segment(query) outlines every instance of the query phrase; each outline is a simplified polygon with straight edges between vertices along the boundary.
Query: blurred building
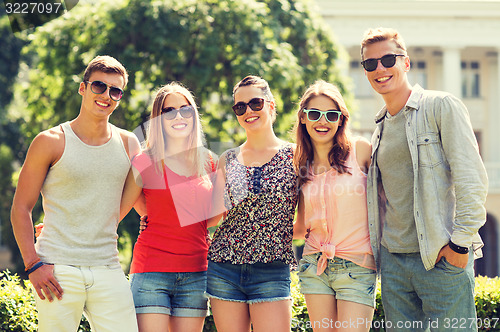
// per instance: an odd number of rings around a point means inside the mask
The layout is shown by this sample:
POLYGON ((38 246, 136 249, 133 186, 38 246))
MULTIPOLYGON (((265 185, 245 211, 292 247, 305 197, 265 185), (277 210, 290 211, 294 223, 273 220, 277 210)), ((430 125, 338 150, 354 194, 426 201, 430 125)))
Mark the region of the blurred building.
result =
POLYGON ((370 137, 375 127, 374 116, 384 104, 382 98, 375 93, 366 79, 360 63, 360 42, 364 33, 368 28, 381 26, 395 28, 402 34, 407 45, 411 63, 409 78, 411 84, 418 83, 425 88, 451 92, 463 100, 469 111, 472 123, 487 170, 489 178, 489 189, 487 201, 487 222, 480 232, 485 243, 483 251, 484 257, 476 262, 476 272, 481 275, 496 276, 500 274, 500 258, 498 241, 500 232, 500 54, 500 0, 482 1, 460 1, 436 0, 432 1, 412 0, 315 0, 319 11, 333 31, 337 41, 344 46, 350 56, 343 67, 352 80, 356 101, 353 125, 359 134, 370 137))

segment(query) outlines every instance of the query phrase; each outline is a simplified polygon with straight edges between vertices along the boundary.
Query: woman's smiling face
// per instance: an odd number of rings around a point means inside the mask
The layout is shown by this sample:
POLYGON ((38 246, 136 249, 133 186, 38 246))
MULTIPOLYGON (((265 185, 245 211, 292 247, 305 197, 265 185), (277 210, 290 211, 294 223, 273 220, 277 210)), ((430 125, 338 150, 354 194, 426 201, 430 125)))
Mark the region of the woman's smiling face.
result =
POLYGON ((255 130, 264 127, 268 125, 272 127, 272 112, 274 112, 274 103, 268 101, 262 90, 254 86, 248 85, 250 86, 243 86, 237 89, 234 95, 234 104, 241 102, 247 103, 254 98, 263 98, 265 100, 263 109, 259 111, 253 111, 247 104, 246 112, 242 115, 237 117, 239 124, 246 130, 255 130))
MULTIPOLYGON (((313 144, 333 144, 333 138, 337 131, 340 121, 340 120, 334 123, 328 121, 323 114, 317 121, 310 121, 305 113, 301 118, 301 123, 305 124, 307 131, 311 138, 313 144)), ((340 111, 338 107, 331 98, 323 95, 318 95, 310 99, 305 108, 309 110, 330 111, 340 111)))
POLYGON ((185 106, 190 106, 189 102, 182 94, 178 93, 169 93, 165 99, 162 108, 162 121, 165 132, 167 137, 176 138, 187 138, 191 134, 193 130, 194 120, 194 113, 192 113, 190 117, 184 118, 177 110, 185 106), (166 118, 164 111, 171 112, 175 112, 176 114, 174 118, 170 120, 166 118))

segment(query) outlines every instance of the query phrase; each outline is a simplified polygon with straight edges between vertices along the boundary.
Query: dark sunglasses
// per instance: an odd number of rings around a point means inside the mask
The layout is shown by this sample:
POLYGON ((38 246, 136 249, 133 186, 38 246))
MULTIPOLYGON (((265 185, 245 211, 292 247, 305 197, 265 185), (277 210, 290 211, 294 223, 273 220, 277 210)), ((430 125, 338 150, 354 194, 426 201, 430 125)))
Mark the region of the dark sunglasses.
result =
POLYGON ((195 112, 194 107, 190 105, 185 105, 187 106, 183 106, 178 109, 176 109, 172 107, 167 107, 162 109, 161 112, 165 119, 170 120, 174 120, 179 112, 182 118, 192 118, 195 112))
POLYGON ((322 116, 324 115, 327 121, 331 123, 335 123, 339 121, 341 113, 341 111, 335 110, 322 111, 313 109, 304 109, 303 112, 306 113, 308 120, 314 122, 318 121, 321 117, 322 116))
POLYGON ((400 54, 387 54, 382 57, 377 59, 373 58, 367 59, 361 62, 362 65, 366 71, 370 72, 375 71, 378 65, 378 61, 380 60, 381 64, 386 68, 390 68, 394 66, 396 62, 397 57, 401 56, 403 57, 406 55, 400 54))
POLYGON ((122 98, 123 94, 123 90, 117 87, 112 86, 105 83, 97 80, 92 82, 86 81, 84 82, 89 83, 90 83, 91 91, 95 94, 103 94, 109 87, 109 95, 111 99, 115 101, 118 101, 122 98))
POLYGON ((247 108, 247 104, 249 106, 251 110, 256 111, 260 111, 264 108, 265 99, 261 98, 253 98, 247 103, 243 102, 239 102, 232 106, 232 108, 234 112, 237 116, 241 116, 245 114, 247 108))

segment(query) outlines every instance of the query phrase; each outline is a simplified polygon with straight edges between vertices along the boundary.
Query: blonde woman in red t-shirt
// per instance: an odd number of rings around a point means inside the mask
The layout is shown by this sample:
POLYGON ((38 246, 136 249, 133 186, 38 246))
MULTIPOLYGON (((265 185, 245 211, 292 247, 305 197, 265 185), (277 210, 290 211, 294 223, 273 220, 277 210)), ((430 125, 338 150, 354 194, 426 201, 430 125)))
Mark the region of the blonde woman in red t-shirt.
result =
POLYGON ((207 227, 218 220, 209 217, 210 203, 212 192, 212 181, 210 175, 215 169, 214 157, 204 146, 204 139, 199 114, 192 94, 180 84, 174 82, 160 88, 156 94, 148 126, 148 132, 143 151, 132 160, 132 169, 127 180, 122 199, 122 216, 126 214, 135 203, 139 211, 148 213, 148 226, 139 236, 134 248, 131 270, 131 284, 140 332, 157 331, 188 332, 202 332, 204 319, 208 312, 207 299, 205 295, 208 245, 208 234, 207 227))
POLYGON ((303 257, 299 263, 299 276, 301 291, 305 297, 313 331, 368 331, 373 315, 376 274, 375 265, 369 238, 366 197, 366 173, 370 164, 371 145, 367 140, 350 136, 347 128, 349 113, 338 89, 332 84, 322 81, 318 81, 307 89, 301 100, 296 128, 297 145, 294 157, 294 165, 299 175, 300 194, 297 220, 294 226, 294 236, 306 238, 303 257))

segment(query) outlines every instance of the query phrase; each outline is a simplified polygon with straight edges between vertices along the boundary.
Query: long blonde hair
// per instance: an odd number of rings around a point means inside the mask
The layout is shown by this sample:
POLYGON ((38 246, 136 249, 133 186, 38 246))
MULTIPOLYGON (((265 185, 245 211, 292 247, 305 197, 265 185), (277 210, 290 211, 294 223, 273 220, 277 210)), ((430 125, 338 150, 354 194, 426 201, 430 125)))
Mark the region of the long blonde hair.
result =
POLYGON ((193 166, 194 171, 193 175, 202 176, 206 175, 209 169, 211 169, 210 164, 212 159, 209 151, 205 147, 205 138, 203 132, 199 114, 194 98, 191 92, 179 82, 172 82, 159 88, 156 93, 152 108, 147 134, 147 138, 143 144, 143 150, 150 155, 154 162, 157 171, 162 173, 162 163, 165 159, 165 149, 168 144, 168 139, 163 128, 163 123, 161 119, 161 112, 165 99, 169 94, 176 93, 180 94, 185 97, 188 102, 194 109, 194 114, 193 129, 189 137, 187 161, 193 166))

